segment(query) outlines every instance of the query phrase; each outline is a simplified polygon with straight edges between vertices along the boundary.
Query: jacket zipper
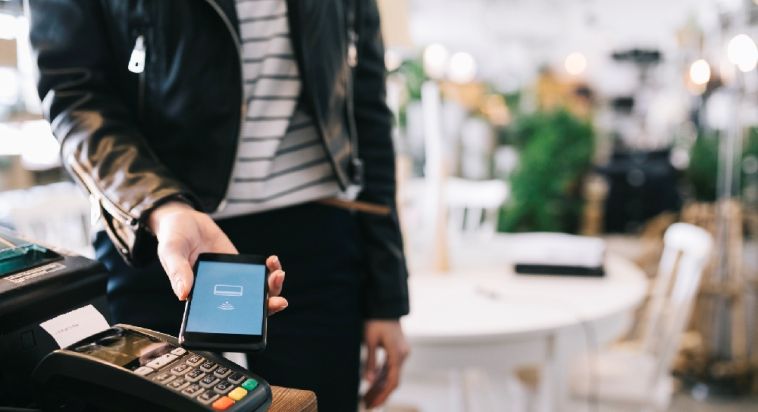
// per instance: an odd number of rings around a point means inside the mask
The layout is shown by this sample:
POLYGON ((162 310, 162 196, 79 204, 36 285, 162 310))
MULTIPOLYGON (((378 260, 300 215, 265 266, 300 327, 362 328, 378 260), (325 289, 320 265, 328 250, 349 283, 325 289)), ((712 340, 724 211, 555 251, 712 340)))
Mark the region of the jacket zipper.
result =
POLYGON ((349 184, 345 191, 346 196, 351 199, 355 199, 362 188, 363 184, 363 163, 359 156, 358 137, 357 127, 355 122, 354 101, 354 82, 355 70, 358 64, 358 53, 357 49, 358 39, 358 35, 355 29, 353 21, 353 27, 348 27, 348 42, 347 59, 349 70, 346 89, 347 93, 346 99, 348 123, 348 131, 350 136, 351 152, 351 175, 349 184))
POLYGON ((360 13, 358 0, 353 0, 349 5, 350 9, 347 12, 347 37, 348 45, 346 58, 349 67, 346 88, 346 110, 348 126, 349 142, 351 147, 350 154, 350 170, 349 183, 346 188, 344 194, 347 198, 352 200, 356 198, 363 186, 363 178, 364 170, 363 163, 359 156, 358 137, 357 125, 355 120, 354 99, 354 83, 355 71, 358 65, 358 49, 359 37, 357 29, 357 23, 361 17, 360 13))
MULTIPOLYGON (((243 90, 243 78, 244 68, 242 58, 241 45, 241 41, 232 23, 225 14, 215 2, 214 0, 203 0, 210 5, 223 21, 234 42, 239 64, 240 83, 239 87, 240 93, 240 109, 238 125, 236 136, 237 141, 234 147, 234 155, 232 159, 235 163, 238 150, 239 142, 239 135, 241 130, 243 119, 243 113, 245 113, 246 102, 243 90)), ((231 179, 230 175, 224 187, 224 194, 216 209, 216 213, 223 211, 227 204, 227 195, 231 179)))
POLYGON ((144 112, 146 80, 145 82, 146 48, 144 33, 140 33, 137 37, 131 54, 128 66, 128 70, 133 73, 138 74, 139 81, 138 98, 138 110, 140 117, 144 112))

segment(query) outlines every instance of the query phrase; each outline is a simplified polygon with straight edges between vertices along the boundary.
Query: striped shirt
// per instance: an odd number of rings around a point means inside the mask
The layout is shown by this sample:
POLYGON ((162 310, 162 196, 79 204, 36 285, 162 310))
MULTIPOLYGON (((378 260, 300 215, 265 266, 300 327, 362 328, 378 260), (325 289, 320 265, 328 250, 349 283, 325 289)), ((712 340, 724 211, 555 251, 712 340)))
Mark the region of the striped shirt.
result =
POLYGON ((298 104, 301 91, 301 82, 290 39, 286 0, 236 0, 241 42, 244 89, 247 111, 242 125, 236 158, 227 194, 227 206, 213 217, 229 217, 283 207, 337 195, 340 191, 336 178, 312 118, 298 104))

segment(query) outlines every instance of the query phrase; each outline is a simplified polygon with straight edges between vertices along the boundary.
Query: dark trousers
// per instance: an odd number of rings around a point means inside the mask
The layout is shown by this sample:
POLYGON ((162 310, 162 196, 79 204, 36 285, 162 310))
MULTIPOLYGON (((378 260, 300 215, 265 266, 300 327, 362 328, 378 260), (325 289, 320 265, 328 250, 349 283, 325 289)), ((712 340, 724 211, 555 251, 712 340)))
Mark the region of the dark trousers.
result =
MULTIPOLYGON (((360 343, 362 338, 362 249, 353 215, 348 211, 318 204, 310 203, 302 205, 236 218, 221 220, 219 224, 241 253, 279 256, 286 274, 282 295, 289 300, 289 308, 269 318, 268 345, 264 352, 248 355, 249 368, 273 385, 313 390, 317 396, 320 411, 356 411, 358 400, 360 343)), ((104 263, 112 273, 108 286, 108 297, 114 321, 146 327, 174 335, 178 334, 184 304, 176 300, 166 276, 157 260, 148 266, 136 269, 126 266, 104 233, 98 233, 95 242, 98 260, 104 263)))

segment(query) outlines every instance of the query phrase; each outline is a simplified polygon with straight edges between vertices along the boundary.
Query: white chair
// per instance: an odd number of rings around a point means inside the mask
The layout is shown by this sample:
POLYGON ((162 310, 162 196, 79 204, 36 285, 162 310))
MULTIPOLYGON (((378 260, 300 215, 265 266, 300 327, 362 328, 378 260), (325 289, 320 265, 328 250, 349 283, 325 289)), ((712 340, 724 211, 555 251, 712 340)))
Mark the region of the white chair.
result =
POLYGON ((665 410, 669 405, 673 390, 673 384, 670 369, 693 309, 693 304, 704 268, 710 255, 713 240, 708 232, 691 224, 675 223, 668 228, 664 236, 664 249, 644 320, 644 326, 640 346, 613 348, 586 356, 574 365, 571 374, 571 386, 573 397, 594 400, 609 408, 615 406, 627 410, 630 406, 636 410, 665 410))
POLYGON ((497 219, 499 210, 508 198, 509 190, 508 184, 500 180, 490 180, 478 181, 451 177, 447 179, 445 188, 449 222, 448 228, 453 238, 457 238, 459 234, 463 236, 480 235, 490 235, 496 232, 497 219))

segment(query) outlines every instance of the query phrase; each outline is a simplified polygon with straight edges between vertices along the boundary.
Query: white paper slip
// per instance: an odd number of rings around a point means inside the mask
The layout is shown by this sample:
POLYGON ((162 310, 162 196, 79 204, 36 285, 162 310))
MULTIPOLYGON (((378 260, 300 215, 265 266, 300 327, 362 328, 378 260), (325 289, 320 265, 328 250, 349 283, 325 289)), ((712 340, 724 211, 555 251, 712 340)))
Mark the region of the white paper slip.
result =
POLYGON ((50 334, 62 349, 87 337, 103 331, 110 327, 104 316, 91 304, 58 316, 40 324, 43 329, 50 334))

